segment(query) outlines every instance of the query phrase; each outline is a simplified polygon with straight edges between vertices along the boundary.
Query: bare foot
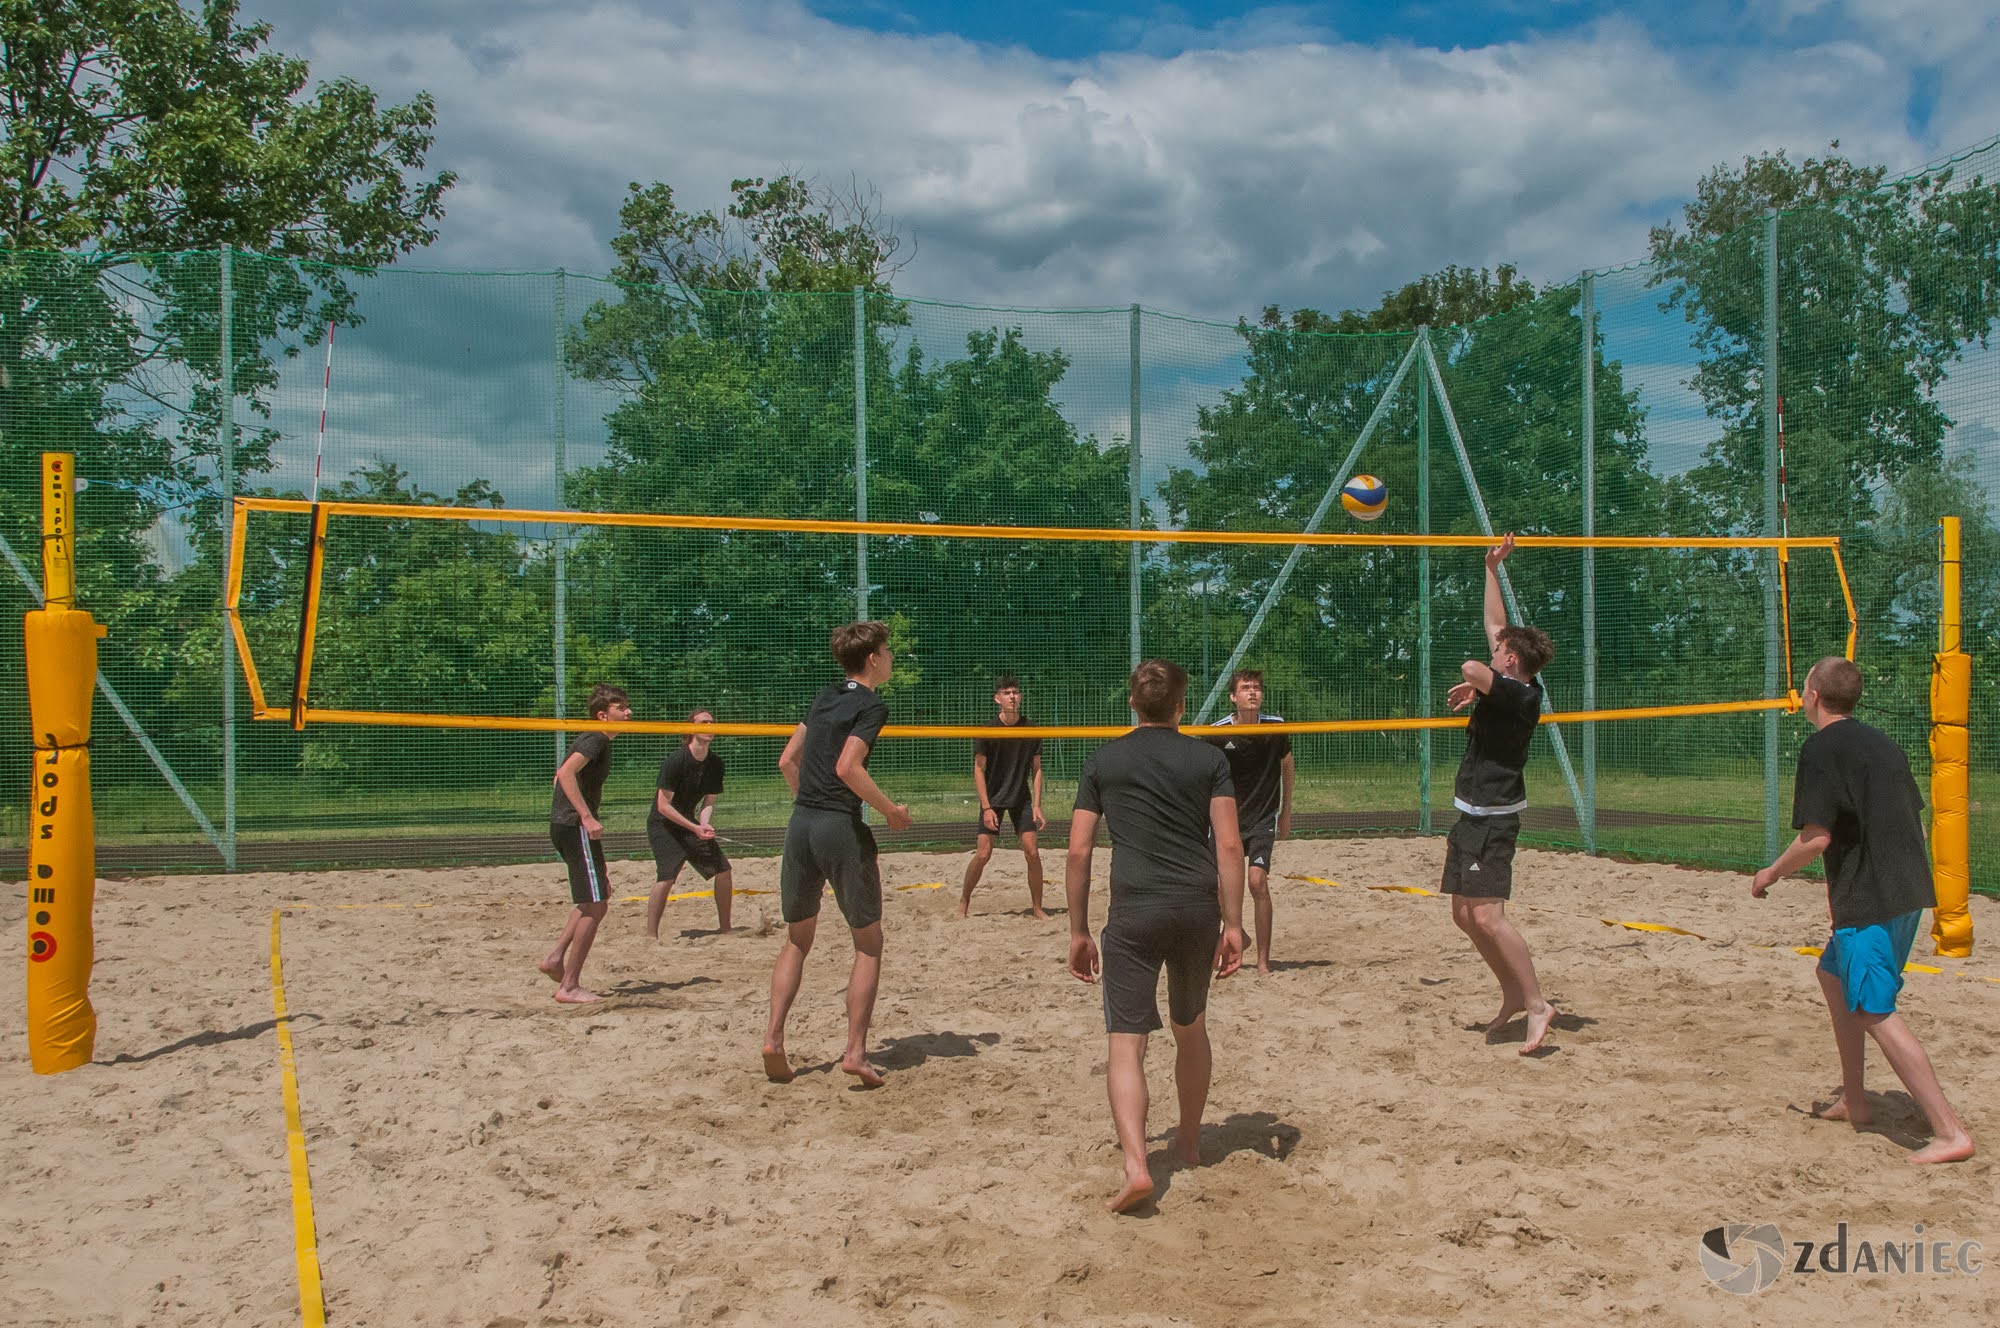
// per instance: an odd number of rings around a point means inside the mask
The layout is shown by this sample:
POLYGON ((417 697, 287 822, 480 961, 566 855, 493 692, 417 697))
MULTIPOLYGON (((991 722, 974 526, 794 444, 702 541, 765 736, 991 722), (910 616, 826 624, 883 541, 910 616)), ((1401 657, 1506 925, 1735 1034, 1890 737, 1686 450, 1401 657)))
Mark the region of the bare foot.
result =
POLYGON ((560 985, 563 977, 563 963, 561 959, 552 956, 543 960, 538 966, 538 970, 546 976, 560 985))
POLYGON ((1525 1012, 1524 1007, 1509 1004, 1503 1006, 1499 1014, 1485 1025, 1485 1032, 1490 1035, 1500 1033, 1510 1021, 1514 1017, 1525 1012))
POLYGON ((1198 1167, 1202 1165, 1199 1129, 1192 1132, 1177 1131, 1174 1143, 1170 1147, 1170 1156, 1179 1164, 1190 1167, 1198 1167))
POLYGON ((965 920, 968 916, 969 905, 961 904, 957 909, 955 913, 955 918, 959 920, 965 920))
POLYGON ((1117 1195, 1105 1202, 1106 1211, 1116 1214, 1126 1213, 1144 1204, 1153 1197, 1154 1185, 1149 1175, 1142 1174, 1137 1177, 1127 1176, 1124 1186, 1117 1195))
POLYGON ((1859 1103, 1851 1106, 1842 1094, 1837 1094, 1830 1102, 1814 1102, 1810 1114, 1817 1119, 1848 1122, 1858 1127, 1873 1124, 1872 1110, 1864 1099, 1859 1103))
POLYGON ((604 998, 593 992, 579 987, 563 987, 559 986, 553 997, 557 1002, 571 1004, 585 1004, 598 1002, 604 998))
POLYGON ((858 1079, 863 1087, 871 1089, 881 1087, 885 1082, 882 1072, 876 1067, 863 1060, 851 1062, 844 1058, 839 1065, 843 1072, 858 1079))
POLYGON ((1974 1144, 1969 1136, 1961 1132, 1955 1136, 1937 1139, 1925 1147, 1909 1155, 1907 1162, 1918 1165, 1959 1161, 1971 1158, 1975 1152, 1974 1144))
POLYGON ((784 1050, 767 1047, 762 1050, 762 1059, 764 1071, 769 1081, 782 1084, 791 1082, 795 1076, 784 1050))
POLYGON ((1267 963, 1257 965, 1256 970, 1256 974, 1260 977, 1267 977, 1272 976, 1275 971, 1272 966, 1267 963))
POLYGON ((1039 920, 1043 921, 1050 920, 1051 915, 1039 906, 1032 908, 1032 916, 1035 920, 1039 920))
POLYGON ((1540 1048, 1557 1013, 1556 1007, 1552 1003, 1544 1002, 1540 1011, 1528 1011, 1524 1044, 1518 1054, 1525 1056, 1540 1048))

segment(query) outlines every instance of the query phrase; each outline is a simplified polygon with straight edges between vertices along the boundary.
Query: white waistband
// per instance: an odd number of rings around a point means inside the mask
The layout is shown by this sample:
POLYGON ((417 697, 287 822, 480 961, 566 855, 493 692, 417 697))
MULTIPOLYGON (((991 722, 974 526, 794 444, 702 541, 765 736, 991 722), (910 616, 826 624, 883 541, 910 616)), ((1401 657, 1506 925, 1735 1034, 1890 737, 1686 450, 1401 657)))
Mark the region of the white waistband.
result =
POLYGON ((1460 798, 1454 797, 1453 802, 1454 807, 1466 815, 1484 817, 1498 816, 1519 813, 1529 805, 1525 799, 1508 804, 1493 806, 1478 806, 1471 804, 1460 798))

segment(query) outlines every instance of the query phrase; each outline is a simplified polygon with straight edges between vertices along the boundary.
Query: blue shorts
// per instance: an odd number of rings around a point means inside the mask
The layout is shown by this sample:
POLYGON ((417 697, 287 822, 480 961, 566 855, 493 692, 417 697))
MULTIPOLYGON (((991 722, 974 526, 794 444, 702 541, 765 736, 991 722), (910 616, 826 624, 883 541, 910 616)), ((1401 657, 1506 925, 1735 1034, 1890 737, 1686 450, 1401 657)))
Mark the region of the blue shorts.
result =
POLYGON ((1886 1015, 1894 1013, 1896 997, 1903 985, 1902 974, 1923 917, 1921 908, 1895 917, 1883 923, 1834 930, 1824 949, 1818 968, 1839 978, 1847 1008, 1850 1012, 1886 1015))

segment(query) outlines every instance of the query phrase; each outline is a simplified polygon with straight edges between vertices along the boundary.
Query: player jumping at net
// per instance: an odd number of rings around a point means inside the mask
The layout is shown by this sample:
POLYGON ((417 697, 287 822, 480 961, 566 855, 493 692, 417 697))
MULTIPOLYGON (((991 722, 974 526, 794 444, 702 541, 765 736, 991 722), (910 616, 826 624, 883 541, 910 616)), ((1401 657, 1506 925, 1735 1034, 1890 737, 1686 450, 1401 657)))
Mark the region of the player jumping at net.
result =
POLYGON ((1226 979, 1240 968, 1244 947, 1242 924, 1243 851, 1228 763, 1217 748, 1176 731, 1185 707, 1186 673, 1172 662, 1151 659, 1131 674, 1130 703, 1139 727, 1093 752, 1080 773, 1066 864, 1070 974, 1087 983, 1101 980, 1108 1045, 1107 1091, 1124 1167, 1124 1185, 1104 1206, 1117 1214, 1149 1201, 1154 1191, 1146 1156, 1147 1084, 1144 1063, 1150 1033, 1161 1028, 1157 990, 1162 967, 1166 968, 1179 1116, 1170 1156, 1184 1166, 1200 1165, 1200 1127, 1211 1081, 1212 1053, 1205 1018, 1211 975, 1226 979), (1089 932, 1090 876, 1098 820, 1108 824, 1112 839, 1108 909, 1099 949, 1089 932))
POLYGON ((1907 1159, 1920 1165, 1972 1158, 1974 1143, 1946 1099, 1925 1049, 1895 1009, 1905 965, 1925 910, 1937 902, 1921 817, 1922 799, 1902 748, 1883 732, 1850 717, 1863 689, 1863 676, 1851 661, 1832 655, 1817 662, 1806 676, 1801 698, 1803 712, 1816 730, 1800 748, 1796 773, 1793 824, 1799 832, 1792 844, 1754 878, 1750 893, 1763 899, 1771 885, 1824 854, 1831 930, 1816 971, 1832 1022, 1843 1081, 1833 1101, 1814 1105, 1813 1115, 1864 1127, 1873 1119, 1864 1088, 1865 1038, 1873 1039, 1931 1125, 1932 1141, 1907 1159))
POLYGON ((1447 695, 1452 711, 1472 707, 1464 755, 1454 785, 1454 804, 1462 815, 1449 833, 1441 889, 1451 897, 1452 921, 1467 934, 1501 985, 1501 1009, 1485 1027, 1489 1036, 1499 1033, 1517 1014, 1526 1014, 1526 1032, 1520 1055, 1539 1050, 1557 1013, 1543 997, 1529 948, 1506 913, 1522 810, 1527 806, 1524 767, 1540 715, 1543 693, 1538 677, 1555 653, 1548 635, 1533 627, 1508 625, 1498 574, 1515 544, 1511 532, 1485 554, 1484 626, 1491 654, 1490 662, 1465 661, 1461 680, 1447 695))
MULTIPOLYGON (((648 817, 648 839, 657 864, 656 883, 648 900, 647 935, 656 942, 670 891, 684 865, 691 864, 704 879, 712 882, 719 933, 730 932, 733 897, 733 870, 711 823, 716 798, 724 790, 724 768, 721 758, 712 752, 713 735, 709 733, 691 733, 662 761, 655 798, 648 817)), ((715 721, 712 712, 697 708, 687 716, 688 723, 715 721)))
POLYGON ((871 1088, 882 1085, 882 1072, 866 1060, 867 1035, 878 988, 883 941, 882 896, 876 842, 861 813, 863 803, 876 809, 894 831, 912 824, 908 808, 889 799, 866 769, 872 747, 889 714, 876 690, 890 678, 894 662, 886 624, 872 621, 848 624, 832 632, 831 650, 846 676, 821 690, 781 754, 780 767, 796 798, 785 840, 780 881, 781 909, 788 932, 772 973, 770 1014, 762 1049, 763 1070, 772 1082, 785 1083, 794 1077, 785 1049, 786 1019, 801 986, 804 962, 813 945, 824 886, 830 882, 840 910, 850 929, 855 952, 846 995, 849 1035, 839 1068, 871 1088))
MULTIPOLYGON (((1210 738, 1226 757, 1236 793, 1240 834, 1247 862, 1247 883, 1253 906, 1256 970, 1261 977, 1271 975, 1273 908, 1268 882, 1276 841, 1289 837, 1295 778, 1295 763, 1288 734, 1210 738)), ((1220 725, 1246 726, 1284 722, 1281 716, 1263 713, 1263 676, 1259 670, 1241 669, 1232 676, 1230 694, 1234 710, 1216 721, 1220 725)))
MULTIPOLYGON (((540 971, 558 983, 553 999, 565 1003, 591 1003, 602 998, 579 985, 580 974, 608 905, 610 889, 602 843, 603 827, 597 815, 610 762, 611 732, 591 731, 578 734, 555 773, 550 825, 551 839, 568 870, 573 908, 553 950, 539 965, 540 971)), ((633 717, 627 694, 618 687, 600 684, 592 689, 586 710, 592 720, 625 723, 633 717)))
MULTIPOLYGON (((981 810, 974 854, 967 867, 956 917, 967 918, 972 895, 991 856, 1003 822, 1011 820, 1024 854, 1033 917, 1045 921, 1049 916, 1044 909, 1044 873, 1036 836, 1045 824, 1042 809, 1043 776, 1039 738, 1002 739, 980 738, 974 742, 973 779, 981 810)), ((1007 727, 1026 725, 1020 684, 1014 676, 1002 674, 995 682, 996 724, 1007 727)))

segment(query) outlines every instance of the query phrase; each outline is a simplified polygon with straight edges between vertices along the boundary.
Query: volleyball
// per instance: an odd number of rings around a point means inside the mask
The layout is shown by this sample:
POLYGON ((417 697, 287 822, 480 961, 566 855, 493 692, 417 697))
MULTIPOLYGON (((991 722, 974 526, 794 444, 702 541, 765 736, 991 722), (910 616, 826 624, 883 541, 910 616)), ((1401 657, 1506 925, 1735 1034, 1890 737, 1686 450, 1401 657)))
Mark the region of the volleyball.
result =
POLYGON ((1342 488, 1341 504, 1350 516, 1360 521, 1373 521, 1385 511, 1387 497, 1385 484, 1376 476, 1362 474, 1351 477, 1342 488))

